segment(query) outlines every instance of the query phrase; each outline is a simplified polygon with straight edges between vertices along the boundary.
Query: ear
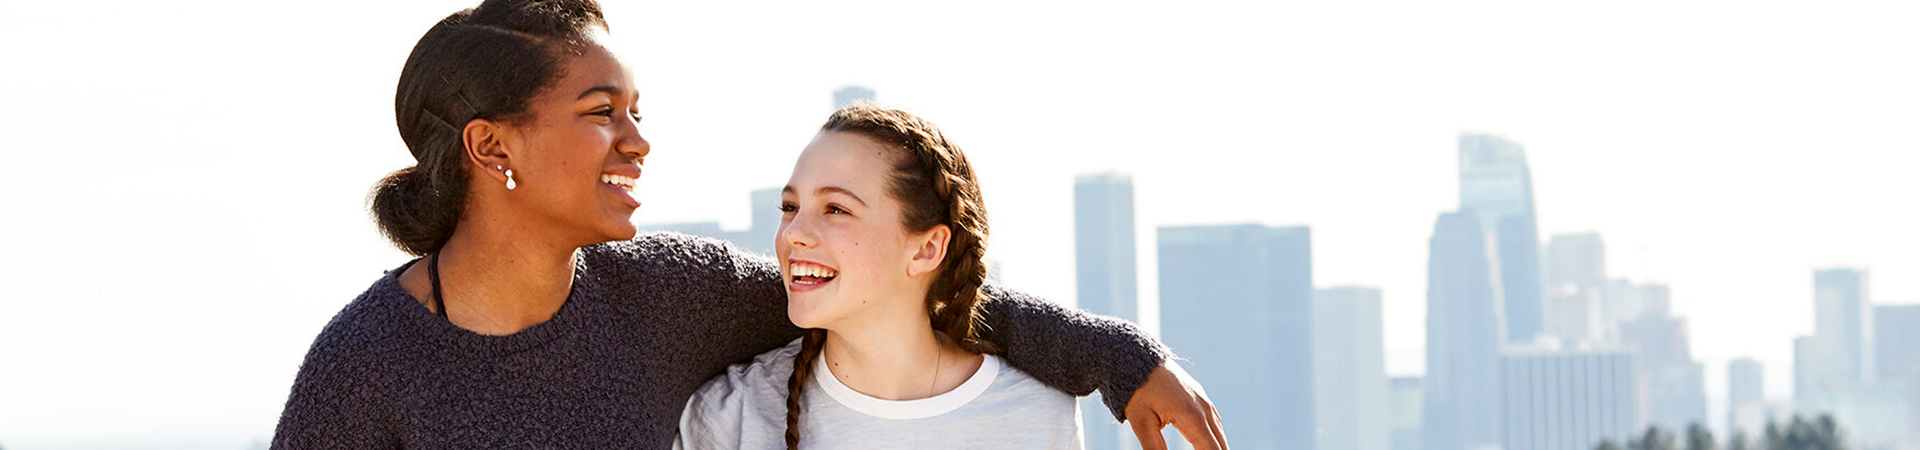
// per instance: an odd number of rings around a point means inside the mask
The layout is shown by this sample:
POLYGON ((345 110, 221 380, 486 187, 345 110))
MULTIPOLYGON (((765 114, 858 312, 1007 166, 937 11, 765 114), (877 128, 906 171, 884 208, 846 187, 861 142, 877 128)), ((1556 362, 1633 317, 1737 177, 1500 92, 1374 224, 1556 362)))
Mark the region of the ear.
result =
POLYGON ((909 261, 908 268, 908 275, 912 277, 937 271, 944 261, 951 235, 951 230, 946 224, 940 224, 914 238, 915 250, 909 261))
POLYGON ((508 181, 503 169, 513 169, 510 159, 511 150, 506 144, 505 134, 509 131, 503 124, 486 119, 475 119, 468 122, 462 133, 464 152, 470 162, 481 168, 480 173, 503 185, 508 181))

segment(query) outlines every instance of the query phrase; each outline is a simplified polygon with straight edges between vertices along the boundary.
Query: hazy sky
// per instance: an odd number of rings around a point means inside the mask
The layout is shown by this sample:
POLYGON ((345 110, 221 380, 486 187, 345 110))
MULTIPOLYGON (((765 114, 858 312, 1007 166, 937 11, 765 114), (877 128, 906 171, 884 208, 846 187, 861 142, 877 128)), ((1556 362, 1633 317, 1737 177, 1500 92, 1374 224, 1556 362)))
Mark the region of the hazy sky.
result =
MULTIPOLYGON (((829 111, 831 90, 850 83, 871 86, 885 104, 906 108, 940 124, 966 149, 981 173, 993 222, 992 252, 1010 284, 1066 303, 1073 301, 1071 185, 1075 173, 1123 169, 1138 183, 1144 304, 1156 305, 1153 226, 1243 222, 1312 226, 1316 284, 1377 286, 1384 290, 1389 372, 1422 372, 1427 243, 1437 214, 1457 206, 1456 135, 1464 130, 1502 134, 1528 149, 1542 233, 1597 231, 1605 235, 1612 275, 1669 283, 1676 312, 1689 318, 1695 354, 1709 365, 1709 392, 1724 397, 1724 361, 1750 355, 1766 363, 1770 397, 1790 395, 1791 338, 1812 330, 1812 269, 1834 265, 1868 267, 1875 302, 1920 302, 1920 60, 1920 8, 1910 3, 1632 2, 1572 4, 1456 2, 1297 4, 1190 2, 747 3, 609 2, 607 17, 638 75, 651 154, 637 222, 715 220, 747 227, 749 190, 783 184, 794 157, 829 111)), ((414 41, 438 19, 475 1, 19 3, 0 20, 0 130, 8 150, 0 171, 0 443, 10 448, 106 448, 123 441, 184 448, 243 448, 270 434, 304 351, 327 319, 404 256, 383 242, 365 212, 365 193, 383 174, 412 164, 395 131, 391 104, 399 69, 414 41)))

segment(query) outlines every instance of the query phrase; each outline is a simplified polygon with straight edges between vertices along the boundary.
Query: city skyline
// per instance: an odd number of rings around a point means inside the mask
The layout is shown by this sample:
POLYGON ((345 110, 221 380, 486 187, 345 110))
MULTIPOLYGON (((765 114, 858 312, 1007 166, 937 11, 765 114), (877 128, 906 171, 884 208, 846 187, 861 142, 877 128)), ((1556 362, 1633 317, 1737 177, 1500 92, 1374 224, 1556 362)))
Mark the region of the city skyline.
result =
MULTIPOLYGON (((1513 254, 1513 240, 1480 220, 1516 221, 1511 217, 1465 209, 1441 215, 1434 234, 1428 293, 1431 310, 1448 312, 1427 322, 1456 326, 1452 330, 1429 328, 1429 340, 1479 339, 1477 344, 1456 343, 1457 350, 1427 356, 1468 371, 1417 380, 1428 389, 1448 389, 1453 393, 1420 392, 1422 415, 1452 422, 1493 412, 1506 422, 1467 419, 1425 429, 1427 446, 1474 448, 1501 442, 1551 442, 1550 448, 1566 448, 1582 438, 1624 440, 1639 424, 1679 431, 1695 423, 1731 436, 1742 426, 1818 412, 1835 413, 1843 427, 1858 428, 1882 441, 1906 434, 1908 401, 1867 403, 1862 400, 1897 392, 1877 383, 1826 393, 1803 386, 1824 375, 1795 375, 1800 406, 1785 406, 1764 395, 1763 366, 1749 357, 1728 362, 1728 397, 1716 402, 1706 392, 1707 365, 1694 360, 1687 318, 1673 315, 1670 287, 1612 277, 1605 269, 1605 240, 1600 232, 1556 234, 1538 243, 1538 254, 1520 256, 1540 269, 1534 276, 1551 292, 1533 301, 1543 317, 1534 337, 1520 342, 1505 334, 1514 328, 1503 314, 1514 303, 1503 295, 1503 257, 1513 254), (1548 374, 1562 384, 1528 389, 1573 389, 1569 383, 1605 380, 1606 401, 1568 404, 1563 398, 1512 392, 1519 381, 1489 383, 1488 369, 1548 374), (1605 361, 1606 374, 1588 372, 1594 363, 1514 364, 1513 358, 1569 358, 1573 361, 1605 361), (1892 419, 1863 422, 1863 411, 1902 413, 1892 419), (1515 429, 1520 417, 1533 417, 1550 428, 1515 429), (1439 304, 1466 305, 1478 300, 1484 316, 1439 304), (1484 398, 1491 391, 1507 400, 1491 403, 1458 399, 1484 398), (1457 432, 1461 427, 1492 432, 1470 435, 1457 432), (1605 412, 1580 412, 1580 405, 1600 407, 1605 412), (1493 332, 1471 339, 1459 332, 1493 332), (1611 354, 1598 360, 1581 355, 1611 354)), ((1179 308, 1210 305, 1172 313, 1177 330, 1264 329, 1291 316, 1250 300, 1276 295, 1283 286, 1312 286, 1310 241, 1307 227, 1267 227, 1256 223, 1159 227, 1162 278, 1175 281, 1160 292, 1179 308), (1230 321, 1234 304, 1250 309, 1230 321), (1261 270, 1290 275, 1260 279, 1261 270), (1249 252, 1221 261, 1206 258, 1249 252)), ((1358 410, 1384 410, 1388 395, 1385 369, 1333 369, 1369 354, 1355 340, 1381 351, 1384 346, 1375 338, 1332 331, 1324 322, 1365 323, 1346 305, 1322 312, 1323 297, 1371 298, 1374 321, 1380 318, 1377 287, 1313 288, 1311 365, 1313 446, 1323 449, 1386 448, 1386 414, 1357 414, 1358 410), (1379 389, 1355 388, 1354 379, 1366 380, 1373 373, 1379 389), (1377 397, 1380 407, 1355 409, 1351 402, 1377 397), (1363 428, 1380 432, 1353 434, 1363 428)), ((1137 241, 1131 176, 1120 171, 1075 175, 1075 245, 1081 308, 1138 321, 1133 244, 1137 241)), ((1817 321, 1830 336, 1850 335, 1860 342, 1846 350, 1834 339, 1796 341, 1795 362, 1800 371, 1822 352, 1838 352, 1839 359, 1820 364, 1870 382, 1868 363, 1839 364, 1862 355, 1898 359, 1874 352, 1871 310, 1905 306, 1872 304, 1863 269, 1829 268, 1814 270, 1817 321)), ((1228 371, 1245 371, 1248 346, 1228 349, 1222 341, 1284 346, 1301 338, 1257 335, 1224 338, 1176 331, 1167 344, 1212 366, 1227 361, 1228 371)), ((1089 449, 1134 448, 1135 444, 1109 422, 1087 423, 1089 449)), ((656 228, 740 240, 761 230, 724 231, 714 222, 660 225, 656 228)), ((1217 391, 1236 398, 1289 398, 1275 389, 1229 380, 1217 391)), ((1488 135, 1462 133, 1462 158, 1477 142, 1488 135)), ((1221 380, 1217 367, 1202 371, 1201 380, 1221 380)), ((1083 400, 1083 409, 1099 411, 1096 397, 1083 400)), ((1276 442, 1276 435, 1250 437, 1254 443, 1276 442)))
MULTIPOLYGON (((975 157, 994 222, 992 256, 1008 284, 1067 305, 1077 300, 1071 214, 1075 174, 1130 172, 1136 188, 1140 322, 1160 327, 1155 226, 1242 223, 1313 228, 1315 286, 1361 285, 1381 288, 1386 370, 1398 378, 1425 372, 1427 250, 1436 215, 1457 208, 1459 133, 1496 133, 1527 148, 1540 238, 1591 231, 1603 234, 1609 282, 1668 287, 1673 315, 1687 318, 1695 360, 1704 365, 1711 406, 1728 395, 1726 361, 1745 356, 1761 363, 1768 402, 1792 399, 1794 338, 1814 333, 1814 269, 1852 266, 1872 273, 1870 304, 1920 303, 1920 214, 1906 205, 1918 191, 1920 60, 1896 56, 1920 53, 1920 5, 1877 2, 1772 3, 1628 1, 1589 5, 1502 1, 1364 3, 1232 2, 1162 5, 1079 2, 957 4, 606 2, 614 38, 635 62, 650 154, 636 223, 714 222, 725 230, 753 228, 754 192, 786 181, 795 156, 824 118, 834 89, 857 83, 947 129, 975 157), (858 40, 861 51, 827 52, 858 40)), ((2 20, 0 52, 23 68, 4 75, 0 123, 19 150, 0 179, 0 208, 10 213, 0 245, 0 365, 35 369, 0 374, 0 441, 6 448, 244 448, 270 431, 298 364, 316 332, 369 282, 409 259, 383 239, 366 215, 366 191, 384 175, 413 163, 393 129, 393 84, 408 51, 431 24, 475 1, 280 3, 102 1, 79 12, 64 2, 24 2, 2 20)))

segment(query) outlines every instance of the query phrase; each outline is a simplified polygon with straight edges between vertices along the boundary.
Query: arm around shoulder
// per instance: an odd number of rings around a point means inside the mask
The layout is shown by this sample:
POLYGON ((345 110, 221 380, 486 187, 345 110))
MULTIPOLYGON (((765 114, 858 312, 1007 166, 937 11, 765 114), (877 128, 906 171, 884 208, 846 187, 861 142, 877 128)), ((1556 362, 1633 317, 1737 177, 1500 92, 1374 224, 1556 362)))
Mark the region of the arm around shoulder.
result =
POLYGON ((1097 315, 1061 306, 1025 293, 989 285, 983 291, 993 299, 985 303, 983 312, 988 339, 1001 346, 1009 363, 1048 385, 1077 396, 1087 395, 1097 389, 1101 392, 1110 411, 1116 418, 1124 418, 1124 409, 1133 394, 1163 362, 1173 357, 1172 352, 1133 323, 1113 317, 1097 315))

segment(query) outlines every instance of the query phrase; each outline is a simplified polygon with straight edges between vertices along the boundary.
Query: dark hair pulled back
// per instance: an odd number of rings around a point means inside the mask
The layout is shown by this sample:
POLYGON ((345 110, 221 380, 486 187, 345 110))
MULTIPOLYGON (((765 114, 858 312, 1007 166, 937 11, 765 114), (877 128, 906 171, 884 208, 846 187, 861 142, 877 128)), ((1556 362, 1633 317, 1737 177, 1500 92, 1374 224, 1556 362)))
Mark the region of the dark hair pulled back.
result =
POLYGON ((469 182, 462 132, 469 121, 480 119, 514 122, 526 119, 529 102, 563 75, 564 58, 579 51, 593 28, 607 29, 600 6, 593 0, 486 0, 477 7, 453 13, 432 27, 416 44, 403 67, 395 97, 395 115, 401 137, 417 165, 394 172, 381 180, 371 192, 371 210, 383 234, 402 250, 416 256, 437 252, 449 240, 465 208, 469 182))

